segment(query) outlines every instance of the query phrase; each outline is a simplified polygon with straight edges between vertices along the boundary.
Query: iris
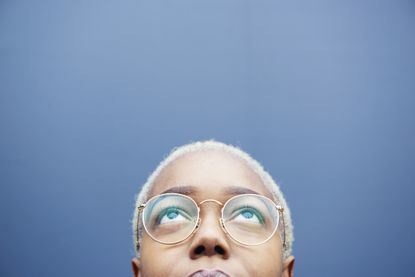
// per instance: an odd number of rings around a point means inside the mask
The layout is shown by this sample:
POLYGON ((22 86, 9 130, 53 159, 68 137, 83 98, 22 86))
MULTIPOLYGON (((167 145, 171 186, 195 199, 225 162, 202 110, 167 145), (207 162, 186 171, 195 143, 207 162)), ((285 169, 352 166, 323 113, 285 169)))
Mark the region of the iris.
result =
POLYGON ((169 207, 162 210, 157 217, 156 222, 158 224, 162 224, 172 222, 170 223, 186 220, 188 220, 189 216, 181 209, 177 207, 169 207))
POLYGON ((264 216, 256 209, 251 207, 244 207, 232 213, 236 215, 233 218, 233 220, 238 221, 251 223, 255 223, 264 224, 265 220, 264 216))

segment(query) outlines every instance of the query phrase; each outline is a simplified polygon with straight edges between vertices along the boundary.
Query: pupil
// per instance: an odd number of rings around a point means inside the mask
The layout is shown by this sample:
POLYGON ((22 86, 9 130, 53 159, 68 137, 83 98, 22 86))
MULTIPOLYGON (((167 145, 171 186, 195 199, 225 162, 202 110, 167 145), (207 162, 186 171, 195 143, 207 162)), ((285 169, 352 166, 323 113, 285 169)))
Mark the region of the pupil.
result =
POLYGON ((173 219, 177 217, 178 215, 177 211, 172 211, 168 213, 167 216, 169 219, 173 219))
POLYGON ((244 214, 243 215, 244 217, 249 219, 253 217, 253 216, 252 212, 246 211, 242 213, 244 214))

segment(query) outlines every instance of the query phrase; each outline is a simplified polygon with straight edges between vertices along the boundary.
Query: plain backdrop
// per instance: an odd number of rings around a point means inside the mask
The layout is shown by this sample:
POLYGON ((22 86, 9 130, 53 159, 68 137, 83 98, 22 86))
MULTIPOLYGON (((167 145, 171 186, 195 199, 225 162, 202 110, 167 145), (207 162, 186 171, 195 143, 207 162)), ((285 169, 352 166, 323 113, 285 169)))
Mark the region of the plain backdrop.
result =
POLYGON ((132 0, 34 1, 0 0, 0 276, 132 276, 130 263, 133 253, 130 224, 135 196, 148 175, 172 147, 196 140, 212 138, 239 146, 259 160, 281 185, 292 211, 295 233, 296 276, 415 276, 415 142, 415 3, 411 0, 151 0, 132 0))

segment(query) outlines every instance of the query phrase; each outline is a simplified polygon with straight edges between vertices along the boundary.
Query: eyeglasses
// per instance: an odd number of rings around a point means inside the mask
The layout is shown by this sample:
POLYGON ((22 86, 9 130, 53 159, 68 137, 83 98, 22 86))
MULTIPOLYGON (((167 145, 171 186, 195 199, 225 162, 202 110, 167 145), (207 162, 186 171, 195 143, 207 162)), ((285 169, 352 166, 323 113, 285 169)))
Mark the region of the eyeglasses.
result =
MULTIPOLYGON (((253 194, 243 194, 232 197, 225 204, 213 199, 208 199, 203 201, 198 204, 191 198, 185 195, 174 193, 165 193, 151 198, 146 203, 139 206, 138 208, 142 215, 142 222, 145 230, 152 239, 160 243, 170 245, 182 242, 188 238, 198 229, 201 224, 200 213, 200 206, 205 203, 212 202, 222 206, 219 222, 223 230, 227 234, 235 241, 241 244, 252 246, 263 244, 273 237, 278 228, 280 216, 283 218, 283 208, 264 196, 253 194)), ((285 227, 282 240, 285 248, 285 227)))

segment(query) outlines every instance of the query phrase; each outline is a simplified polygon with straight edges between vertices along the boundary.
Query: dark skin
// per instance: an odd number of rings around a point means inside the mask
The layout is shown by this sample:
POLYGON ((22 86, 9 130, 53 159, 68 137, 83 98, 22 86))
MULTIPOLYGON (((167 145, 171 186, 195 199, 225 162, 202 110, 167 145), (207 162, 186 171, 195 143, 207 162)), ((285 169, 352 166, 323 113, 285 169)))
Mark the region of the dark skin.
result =
MULTIPOLYGON (((144 232, 141 247, 141 259, 132 258, 133 277, 160 276, 188 276, 199 270, 217 270, 229 276, 266 276, 293 277, 295 257, 290 256, 285 259, 281 258, 283 249, 281 238, 278 232, 266 243, 256 246, 247 246, 236 243, 222 229, 218 221, 220 214, 220 206, 211 202, 202 206, 200 215, 202 223, 198 230, 190 237, 182 243, 168 246, 154 241, 144 232)), ((256 193, 272 199, 270 192, 266 189, 258 175, 240 158, 218 150, 205 150, 184 155, 171 163, 157 177, 150 193, 150 197, 169 191, 183 193, 191 197, 198 203, 207 199, 214 199, 223 203, 236 194, 251 193, 256 193)))

